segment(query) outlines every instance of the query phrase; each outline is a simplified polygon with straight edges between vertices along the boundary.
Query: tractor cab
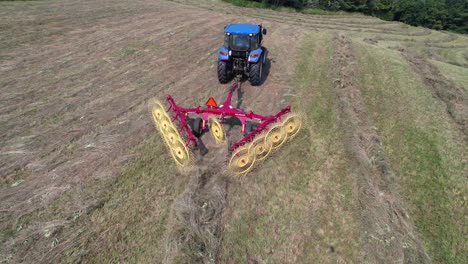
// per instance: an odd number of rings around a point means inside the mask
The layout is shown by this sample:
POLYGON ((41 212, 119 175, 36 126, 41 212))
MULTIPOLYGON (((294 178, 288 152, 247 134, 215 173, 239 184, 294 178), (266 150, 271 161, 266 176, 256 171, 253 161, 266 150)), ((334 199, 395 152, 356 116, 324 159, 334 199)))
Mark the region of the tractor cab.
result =
POLYGON ((225 36, 224 39, 224 47, 225 47, 231 50, 240 51, 249 51, 254 50, 259 48, 262 40, 262 36, 261 32, 266 35, 266 29, 262 29, 262 25, 242 24, 232 24, 225 27, 224 32, 225 36))
POLYGON ((248 24, 229 24, 224 29, 224 45, 220 49, 218 55, 218 78, 221 83, 226 83, 235 76, 246 76, 253 85, 260 85, 261 81, 263 66, 266 57, 265 50, 261 45, 262 39, 266 33, 266 29, 262 28, 262 25, 248 24))

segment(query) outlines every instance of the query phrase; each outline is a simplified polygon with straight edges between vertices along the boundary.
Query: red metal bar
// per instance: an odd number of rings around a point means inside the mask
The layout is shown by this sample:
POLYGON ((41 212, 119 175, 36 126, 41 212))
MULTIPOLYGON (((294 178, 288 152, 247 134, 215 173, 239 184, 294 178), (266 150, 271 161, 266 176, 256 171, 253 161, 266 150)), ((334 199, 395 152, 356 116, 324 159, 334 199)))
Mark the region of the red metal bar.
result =
POLYGON ((227 97, 224 103, 223 102, 223 107, 224 105, 231 106, 231 101, 233 94, 238 87, 239 85, 240 84, 236 81, 234 81, 229 90, 228 96, 227 97))
POLYGON ((198 114, 205 113, 217 115, 229 116, 244 117, 250 119, 257 119, 263 121, 270 119, 273 116, 264 116, 256 114, 251 111, 247 113, 241 109, 229 108, 233 106, 227 105, 223 105, 219 107, 210 107, 204 108, 200 106, 193 108, 185 108, 177 106, 171 96, 168 96, 166 100, 169 102, 170 106, 169 110, 171 110, 174 112, 186 114, 190 113, 194 113, 198 114))
POLYGON ((235 151, 237 148, 246 143, 251 141, 256 135, 260 134, 263 130, 267 129, 267 126, 272 123, 276 122, 281 119, 282 116, 290 112, 290 106, 286 106, 279 112, 275 115, 266 117, 267 119, 258 125, 255 130, 248 134, 243 138, 231 146, 231 151, 235 151))

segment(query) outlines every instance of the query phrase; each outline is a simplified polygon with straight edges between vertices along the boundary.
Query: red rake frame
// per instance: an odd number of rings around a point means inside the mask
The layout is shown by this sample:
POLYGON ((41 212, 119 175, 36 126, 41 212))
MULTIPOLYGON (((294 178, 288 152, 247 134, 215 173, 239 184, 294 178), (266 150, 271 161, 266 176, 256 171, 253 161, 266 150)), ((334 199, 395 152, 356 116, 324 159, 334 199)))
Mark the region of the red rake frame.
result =
POLYGON ((185 130, 187 137, 186 145, 189 146, 190 144, 197 145, 196 137, 194 135, 187 122, 186 116, 190 113, 201 114, 202 116, 202 129, 206 130, 206 120, 212 115, 220 116, 221 124, 226 116, 238 118, 242 125, 242 133, 244 133, 247 119, 255 119, 260 121, 256 128, 237 142, 232 145, 230 149, 231 151, 235 151, 240 146, 250 141, 258 134, 267 129, 268 125, 280 121, 282 116, 290 112, 292 107, 288 106, 285 107, 275 115, 266 116, 258 115, 251 111, 246 113, 243 109, 234 108, 231 103, 232 96, 235 90, 239 88, 239 84, 236 80, 231 86, 227 97, 223 104, 219 106, 214 106, 210 107, 206 106, 200 106, 193 108, 186 108, 178 106, 169 94, 166 99, 170 106, 167 112, 172 111, 175 115, 173 121, 178 120, 180 128, 179 131, 185 130))

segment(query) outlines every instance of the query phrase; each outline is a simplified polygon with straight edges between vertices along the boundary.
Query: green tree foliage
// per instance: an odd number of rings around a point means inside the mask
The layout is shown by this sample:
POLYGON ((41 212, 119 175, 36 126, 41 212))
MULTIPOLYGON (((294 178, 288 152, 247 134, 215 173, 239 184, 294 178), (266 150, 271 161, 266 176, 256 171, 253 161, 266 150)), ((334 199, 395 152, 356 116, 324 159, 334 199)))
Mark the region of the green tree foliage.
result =
POLYGON ((461 33, 468 33, 468 0, 245 0, 251 2, 260 2, 267 6, 285 6, 298 9, 309 8, 317 8, 334 11, 341 10, 351 12, 360 12, 371 15, 377 16, 383 19, 399 21, 418 26, 422 26, 440 30, 450 30, 457 31, 461 33))

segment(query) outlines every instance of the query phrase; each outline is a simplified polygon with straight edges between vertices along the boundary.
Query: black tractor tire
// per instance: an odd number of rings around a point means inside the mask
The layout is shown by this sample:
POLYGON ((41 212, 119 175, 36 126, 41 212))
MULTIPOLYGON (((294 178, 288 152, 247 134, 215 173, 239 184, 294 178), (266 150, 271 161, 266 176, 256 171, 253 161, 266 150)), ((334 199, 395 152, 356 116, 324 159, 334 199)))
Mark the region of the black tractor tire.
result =
POLYGON ((229 82, 230 78, 230 71, 229 67, 228 62, 222 61, 218 61, 217 71, 218 75, 218 79, 221 84, 225 84, 229 82))
POLYGON ((199 137, 201 136, 203 132, 202 127, 202 119, 200 118, 196 118, 193 120, 192 131, 192 132, 195 137, 199 137))
POLYGON ((263 55, 258 61, 256 64, 252 64, 250 67, 249 78, 250 83, 254 86, 257 86, 261 84, 262 80, 263 62, 263 55))
POLYGON ((256 129, 256 125, 258 125, 252 122, 246 122, 244 133, 244 137, 245 136, 249 134, 254 130, 256 129))

